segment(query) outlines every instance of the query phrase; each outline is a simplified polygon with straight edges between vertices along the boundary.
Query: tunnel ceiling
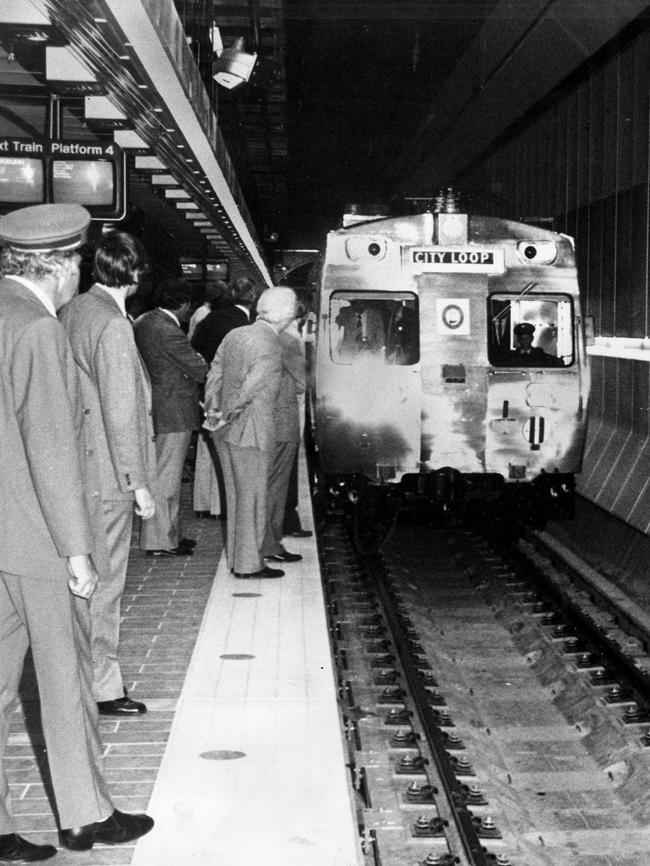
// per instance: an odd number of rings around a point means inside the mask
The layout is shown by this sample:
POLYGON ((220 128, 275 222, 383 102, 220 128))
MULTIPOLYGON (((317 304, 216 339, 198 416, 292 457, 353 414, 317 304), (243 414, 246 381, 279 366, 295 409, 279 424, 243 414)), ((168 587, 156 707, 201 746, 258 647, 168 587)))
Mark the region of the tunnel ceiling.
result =
MULTIPOLYGON (((134 151, 129 152, 130 197, 135 209, 145 211, 190 254, 202 251, 227 255, 268 278, 267 264, 278 247, 316 247, 327 229, 338 224, 344 204, 431 195, 452 181, 509 128, 634 21, 645 27, 645 3, 631 0, 594 4, 588 0, 487 0, 483 2, 409 2, 405 0, 234 0, 0 0, 0 69, 2 124, 16 135, 33 135, 43 127, 43 94, 54 86, 46 79, 45 46, 69 43, 95 73, 99 89, 124 110, 130 125, 148 144, 212 224, 201 232, 160 186, 156 190, 150 171, 138 168, 134 151), (212 37, 215 24, 225 48, 239 36, 258 59, 250 83, 230 92, 214 83, 212 37), (16 23, 23 8, 44 14, 41 37, 33 39, 16 23), (177 71, 168 77, 166 62, 177 71), (192 113, 201 121, 195 129, 192 113)), ((66 137, 112 137, 110 125, 89 121, 84 115, 85 92, 71 90, 61 96, 66 137)))

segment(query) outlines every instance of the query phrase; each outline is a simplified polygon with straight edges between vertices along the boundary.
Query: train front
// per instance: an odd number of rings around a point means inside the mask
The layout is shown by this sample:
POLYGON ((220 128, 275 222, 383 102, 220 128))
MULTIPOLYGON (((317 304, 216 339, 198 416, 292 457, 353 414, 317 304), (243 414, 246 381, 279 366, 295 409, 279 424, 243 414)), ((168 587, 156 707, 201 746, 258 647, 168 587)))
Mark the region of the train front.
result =
POLYGON ((329 234, 322 263, 317 304, 318 320, 313 375, 313 424, 322 472, 352 487, 375 485, 446 504, 509 497, 528 506, 562 513, 570 510, 575 474, 580 471, 585 435, 589 377, 573 244, 565 235, 526 224, 454 211, 365 220, 329 234))

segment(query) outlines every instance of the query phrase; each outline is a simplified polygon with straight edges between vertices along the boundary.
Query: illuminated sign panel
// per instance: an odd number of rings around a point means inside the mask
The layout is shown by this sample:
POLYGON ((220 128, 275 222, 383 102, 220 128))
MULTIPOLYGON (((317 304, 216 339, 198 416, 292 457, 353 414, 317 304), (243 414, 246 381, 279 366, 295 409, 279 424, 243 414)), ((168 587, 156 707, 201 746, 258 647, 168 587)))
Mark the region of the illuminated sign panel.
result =
POLYGON ((87 208, 92 218, 106 221, 120 219, 124 216, 126 203, 125 188, 126 180, 124 158, 121 149, 112 143, 61 140, 43 141, 28 139, 0 138, 0 211, 5 212, 28 204, 51 203, 78 203, 87 208))

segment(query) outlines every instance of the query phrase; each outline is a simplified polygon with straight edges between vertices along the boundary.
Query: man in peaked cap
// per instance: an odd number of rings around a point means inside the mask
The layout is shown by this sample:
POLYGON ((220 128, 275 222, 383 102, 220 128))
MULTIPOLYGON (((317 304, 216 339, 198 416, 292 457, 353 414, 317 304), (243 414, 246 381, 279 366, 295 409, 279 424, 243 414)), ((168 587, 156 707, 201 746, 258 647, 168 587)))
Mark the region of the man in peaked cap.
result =
POLYGON ((518 344, 514 352, 514 359, 517 364, 522 364, 528 366, 563 366, 562 360, 555 356, 547 353, 540 347, 533 346, 533 342, 535 329, 535 325, 530 322, 519 322, 513 329, 518 344))
POLYGON ((99 579, 92 560, 93 534, 84 486, 80 449, 83 438, 83 405, 79 402, 76 367, 64 331, 56 317, 57 309, 70 300, 78 290, 80 257, 78 250, 84 241, 90 218, 85 208, 75 204, 30 206, 0 218, 0 335, 0 524, 0 856, 0 863, 34 862, 54 856, 55 846, 34 844, 17 834, 10 809, 9 786, 2 762, 8 741, 11 715, 16 704, 25 655, 30 647, 39 687, 42 725, 59 820, 61 844, 73 850, 89 850, 96 841, 111 844, 134 840, 152 828, 154 822, 146 815, 127 815, 115 810, 104 780, 90 662, 88 601, 99 579))

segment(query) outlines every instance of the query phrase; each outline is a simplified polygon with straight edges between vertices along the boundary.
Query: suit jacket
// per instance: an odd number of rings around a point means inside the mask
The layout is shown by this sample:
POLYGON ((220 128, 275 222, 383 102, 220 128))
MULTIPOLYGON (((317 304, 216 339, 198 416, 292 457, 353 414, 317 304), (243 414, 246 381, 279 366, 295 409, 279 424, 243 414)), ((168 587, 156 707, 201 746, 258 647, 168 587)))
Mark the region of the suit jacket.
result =
POLYGON ((275 440, 274 419, 274 407, 278 394, 282 371, 282 345, 274 327, 263 321, 259 320, 252 324, 232 330, 224 338, 212 362, 206 382, 205 391, 206 410, 217 409, 222 412, 228 423, 217 434, 232 444, 271 452, 275 440))
POLYGON ((211 363, 225 335, 235 328, 246 325, 250 322, 244 311, 234 305, 217 308, 212 311, 197 325, 191 342, 193 347, 204 357, 208 364, 211 363))
POLYGON ((135 489, 156 484, 156 462, 152 420, 151 391, 148 376, 137 350, 131 323, 123 314, 113 297, 97 285, 93 285, 88 292, 75 298, 58 313, 66 330, 80 374, 80 382, 101 474, 101 499, 106 500, 133 500, 135 489))
POLYGON ((0 516, 0 570, 15 574, 42 575, 43 579, 61 579, 67 575, 65 557, 89 553, 92 549, 92 532, 84 495, 79 438, 84 419, 73 357, 62 326, 28 288, 13 280, 3 278, 0 282, 0 516))
POLYGON ((208 366, 203 357, 194 350, 182 329, 167 313, 159 308, 145 313, 136 320, 134 330, 136 343, 149 374, 152 389, 153 423, 156 434, 196 430, 200 427, 201 419, 199 409, 199 387, 205 378, 208 366))
POLYGON ((304 393, 306 377, 305 368, 305 358, 300 338, 286 331, 279 334, 279 338, 283 348, 281 383, 274 411, 275 441, 299 442, 301 429, 298 396, 304 393))

